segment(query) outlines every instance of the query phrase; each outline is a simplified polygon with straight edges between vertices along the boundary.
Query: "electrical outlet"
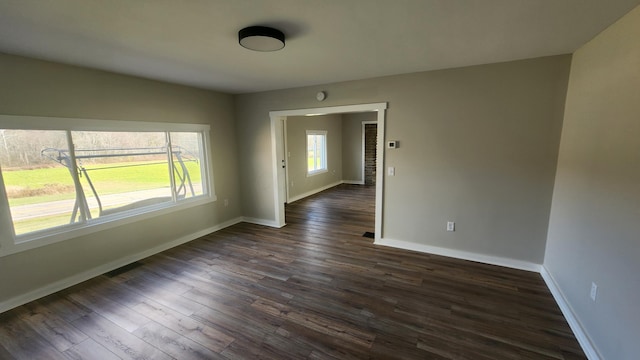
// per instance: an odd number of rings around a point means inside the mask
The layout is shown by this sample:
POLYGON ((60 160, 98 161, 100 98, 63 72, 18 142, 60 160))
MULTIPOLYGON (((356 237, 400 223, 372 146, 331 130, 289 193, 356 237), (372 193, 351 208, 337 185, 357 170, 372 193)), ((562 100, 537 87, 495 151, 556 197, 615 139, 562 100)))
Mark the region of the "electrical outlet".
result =
POLYGON ((229 203, 228 199, 224 199, 224 205, 226 208, 229 204, 229 203))
POLYGON ((592 282, 591 287, 590 293, 590 297, 593 302, 595 302, 597 297, 597 291, 598 287, 596 283, 592 282))
POLYGON ((447 223, 447 230, 448 232, 452 232, 455 231, 455 222, 450 221, 448 222, 447 223))

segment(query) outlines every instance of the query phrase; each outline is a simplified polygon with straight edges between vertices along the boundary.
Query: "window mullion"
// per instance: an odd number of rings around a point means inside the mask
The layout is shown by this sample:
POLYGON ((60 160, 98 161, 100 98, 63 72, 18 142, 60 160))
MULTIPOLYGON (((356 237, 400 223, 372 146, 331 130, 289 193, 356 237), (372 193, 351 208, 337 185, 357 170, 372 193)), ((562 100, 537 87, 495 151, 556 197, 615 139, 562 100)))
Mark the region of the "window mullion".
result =
POLYGON ((76 194, 76 206, 78 206, 80 213, 80 223, 86 223, 88 216, 87 212, 89 211, 88 204, 80 181, 79 176, 76 160, 75 147, 73 141, 72 134, 70 130, 66 130, 67 143, 69 151, 69 170, 73 180, 76 194))
POLYGON ((322 136, 320 136, 321 140, 321 147, 320 151, 321 157, 320 155, 321 161, 321 168, 329 170, 328 169, 326 158, 327 154, 325 153, 327 152, 326 135, 322 136))
POLYGON ((9 239, 15 239, 15 231, 12 220, 10 210, 8 199, 1 170, 1 167, 0 169, 0 224, 2 225, 0 231, 0 248, 10 246, 9 239))
POLYGON ((315 135, 315 155, 316 163, 315 170, 320 170, 322 166, 322 161, 321 156, 322 156, 321 152, 320 139, 320 135, 315 135))
POLYGON ((318 134, 316 137, 316 159, 317 161, 316 166, 316 170, 320 170, 322 167, 322 149, 321 144, 320 137, 318 134))
POLYGON ((318 169, 318 139, 317 135, 313 135, 313 151, 314 167, 314 171, 318 169))
POLYGON ((198 144, 200 151, 200 171, 202 179, 201 181, 203 188, 203 194, 209 194, 211 190, 209 188, 209 173, 206 165, 208 162, 208 155, 205 150, 209 148, 205 144, 204 136, 203 132, 198 132, 198 144))
POLYGON ((175 180, 174 166, 172 145, 170 132, 166 132, 167 151, 168 161, 168 168, 169 174, 172 199, 173 202, 176 203, 178 199, 175 180))

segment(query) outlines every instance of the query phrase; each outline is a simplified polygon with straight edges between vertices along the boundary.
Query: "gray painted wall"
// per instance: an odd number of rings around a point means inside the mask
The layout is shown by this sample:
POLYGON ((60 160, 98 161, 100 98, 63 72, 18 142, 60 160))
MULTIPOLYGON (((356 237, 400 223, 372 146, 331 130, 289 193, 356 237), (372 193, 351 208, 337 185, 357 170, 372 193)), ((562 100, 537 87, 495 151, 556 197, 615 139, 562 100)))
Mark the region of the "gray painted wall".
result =
POLYGON ((386 152, 386 165, 396 166, 396 177, 385 177, 383 211, 383 238, 399 240, 542 264, 544 254, 559 140, 571 57, 567 55, 447 70, 402 75, 310 87, 240 95, 236 97, 241 188, 244 195, 243 209, 245 216, 274 220, 273 187, 269 111, 379 102, 388 102, 386 138, 401 141, 400 149, 386 152), (329 97, 320 105, 315 99, 315 93, 321 90, 327 91, 329 97), (457 232, 447 233, 445 225, 448 220, 456 221, 457 232))
POLYGON ((289 191, 289 199, 296 198, 316 190, 336 183, 342 180, 342 115, 335 115, 313 116, 308 117, 302 116, 287 117, 287 150, 290 154, 288 161, 289 191), (322 130, 327 131, 327 163, 328 171, 307 177, 307 153, 306 130, 322 130))
POLYGON ((376 113, 372 112, 366 112, 364 113, 348 113, 342 115, 343 123, 342 122, 343 142, 342 146, 343 150, 343 180, 350 182, 360 182, 364 183, 363 173, 362 142, 362 121, 376 121, 376 113))
POLYGON ((139 253, 179 238, 214 226, 241 215, 239 193, 233 102, 232 96, 208 91, 71 66, 0 54, 0 114, 80 118, 211 124, 212 159, 217 202, 134 223, 0 258, 0 303, 130 255, 139 253), (229 207, 224 207, 222 199, 229 199, 229 207))
MULTIPOLYGON (((0 54, 0 113, 7 114, 210 124, 216 191, 219 198, 231 200, 228 208, 221 201, 0 258, 0 303, 99 266, 243 215, 266 220, 274 219, 270 126, 268 111, 319 107, 313 95, 321 89, 330 95, 322 106, 389 101, 386 138, 401 140, 401 148, 387 153, 386 164, 396 166, 397 177, 385 179, 384 237, 540 263, 546 246, 544 265, 600 352, 607 359, 633 359, 640 351, 636 337, 640 330, 640 312, 636 311, 640 292, 639 242, 640 188, 638 101, 640 50, 636 44, 640 28, 639 7, 576 52, 573 60, 564 121, 562 125, 570 55, 381 78, 237 96, 228 95, 93 70, 0 54), (595 304, 588 297, 592 280, 600 286, 595 304), (444 233, 444 221, 456 220, 457 232, 444 233), (560 129, 563 125, 562 143, 555 177, 560 129), (240 207, 240 189, 244 196, 240 207)), ((347 169, 356 159, 346 155, 343 159, 343 177, 348 180, 347 169)), ((343 124, 343 150, 352 145, 344 134, 349 125, 343 124)))
MULTIPOLYGON (((564 105, 571 56, 561 56, 381 78, 237 96, 228 95, 93 70, 0 54, 0 113, 7 114, 124 120, 210 123, 217 198, 231 200, 228 208, 217 202, 0 258, 0 302, 214 225, 243 215, 261 219, 273 219, 271 139, 268 111, 319 107, 313 95, 321 89, 330 94, 323 106, 389 101, 386 138, 400 140, 401 148, 387 153, 386 164, 396 166, 397 176, 385 178, 384 237, 539 263, 544 253, 544 265, 602 355, 608 359, 633 359, 640 351, 636 338, 640 330, 640 312, 636 311, 640 292, 639 242, 640 188, 638 101, 640 50, 636 44, 640 28, 640 7, 636 9, 574 54, 565 113, 564 105), (598 301, 592 303, 588 296, 592 280, 599 285, 598 301), (456 220, 457 232, 444 233, 444 221, 456 220), (563 132, 556 177, 556 162, 561 126, 563 132), (244 194, 240 208, 240 189, 244 194)), ((357 159, 346 154, 343 158, 343 178, 348 180, 347 169, 357 159)), ((345 134, 350 126, 343 122, 343 150, 353 145, 345 134)))
POLYGON ((550 221, 548 241, 544 265, 559 286, 564 296, 604 359, 637 359, 640 353, 640 239, 640 48, 640 6, 577 51, 573 57, 550 221), (597 301, 592 302, 589 296, 592 281, 598 285, 597 301))

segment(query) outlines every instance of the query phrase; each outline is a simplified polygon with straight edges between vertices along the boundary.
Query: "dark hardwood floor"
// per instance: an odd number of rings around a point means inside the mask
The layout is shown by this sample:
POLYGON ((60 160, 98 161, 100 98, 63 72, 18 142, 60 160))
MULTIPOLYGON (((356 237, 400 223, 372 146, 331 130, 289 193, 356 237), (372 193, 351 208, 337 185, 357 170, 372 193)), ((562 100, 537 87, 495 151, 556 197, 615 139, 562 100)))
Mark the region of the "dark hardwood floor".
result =
POLYGON ((342 185, 287 206, 287 227, 276 229, 242 223, 148 258, 125 268, 98 277, 63 291, 0 314, 0 359, 278 359, 586 359, 577 342, 539 274, 443 257, 375 246, 362 233, 373 230, 375 189, 371 187, 342 185))

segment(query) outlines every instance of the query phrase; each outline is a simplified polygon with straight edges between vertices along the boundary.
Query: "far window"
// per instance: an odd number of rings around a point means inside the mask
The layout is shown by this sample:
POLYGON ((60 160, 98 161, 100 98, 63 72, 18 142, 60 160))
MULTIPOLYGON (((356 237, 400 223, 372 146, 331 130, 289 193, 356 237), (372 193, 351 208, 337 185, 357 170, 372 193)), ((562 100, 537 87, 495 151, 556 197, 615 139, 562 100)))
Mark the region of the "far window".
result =
POLYGON ((307 130, 307 165, 308 170, 306 174, 311 175, 327 171, 327 132, 323 131, 307 130))

